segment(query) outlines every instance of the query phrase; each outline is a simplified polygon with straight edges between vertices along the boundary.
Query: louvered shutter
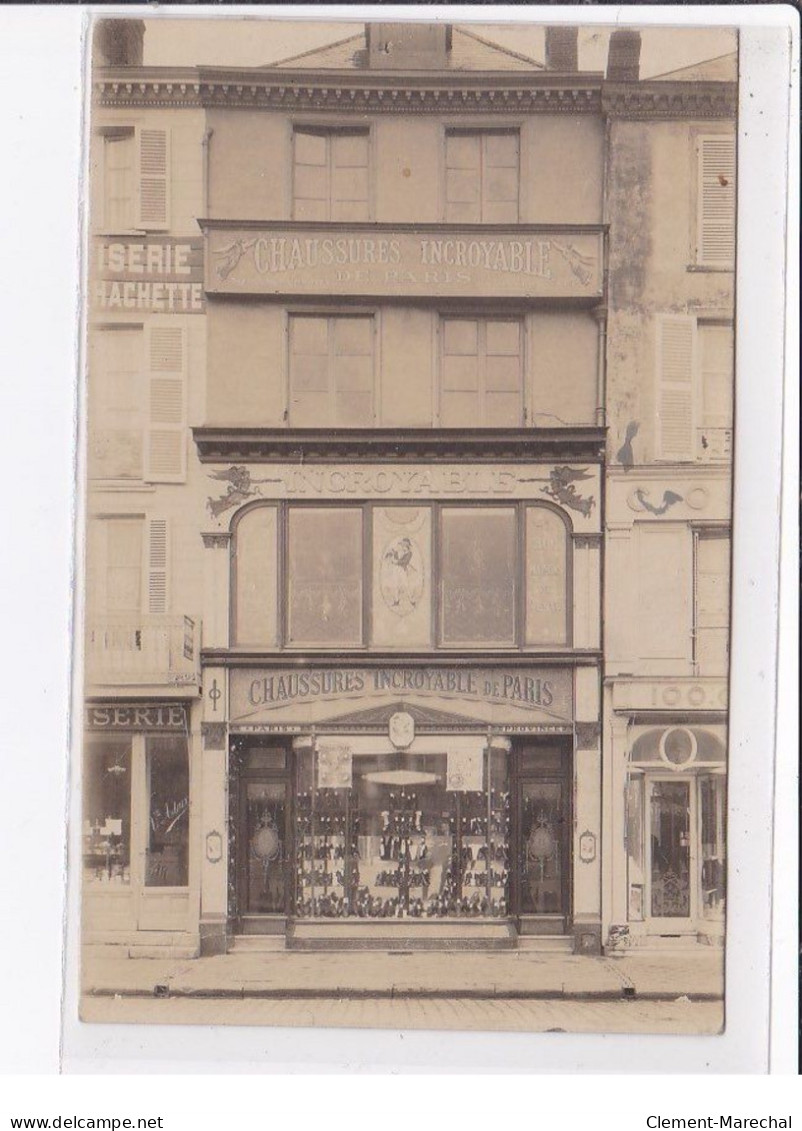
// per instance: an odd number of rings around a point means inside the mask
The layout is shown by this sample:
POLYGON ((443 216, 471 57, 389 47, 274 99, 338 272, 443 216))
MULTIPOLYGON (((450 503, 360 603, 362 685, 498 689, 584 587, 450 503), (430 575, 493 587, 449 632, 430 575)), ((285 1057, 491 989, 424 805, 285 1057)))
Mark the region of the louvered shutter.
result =
POLYGON ((147 521, 147 606, 149 615, 163 615, 167 613, 169 596, 168 590, 169 570, 169 530, 167 518, 150 517, 147 521))
POLYGON ((676 315, 665 315, 658 318, 657 334, 657 457, 666 460, 688 461, 695 458, 696 398, 695 364, 696 342, 696 321, 692 316, 676 315))
POLYGON ((139 190, 138 195, 138 219, 137 226, 147 230, 161 230, 169 228, 170 218, 170 140, 169 131, 164 129, 140 128, 137 132, 137 166, 139 190))
POLYGON ((735 137, 720 135, 701 136, 698 141, 698 263, 707 266, 732 267, 735 255, 736 163, 735 137))
POLYGON ((156 324, 147 327, 147 352, 149 395, 145 479, 150 482, 183 482, 186 477, 186 332, 182 327, 156 324))

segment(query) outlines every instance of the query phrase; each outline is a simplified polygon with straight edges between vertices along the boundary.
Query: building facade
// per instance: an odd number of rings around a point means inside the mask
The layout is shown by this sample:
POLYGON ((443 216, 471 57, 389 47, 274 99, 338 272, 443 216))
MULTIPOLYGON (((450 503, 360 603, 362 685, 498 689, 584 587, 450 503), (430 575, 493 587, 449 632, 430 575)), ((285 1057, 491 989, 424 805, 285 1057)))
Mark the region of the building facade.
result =
POLYGON ((720 566, 730 510, 725 364, 732 316, 732 267, 678 247, 676 231, 695 214, 694 145, 719 163, 715 138, 732 137, 732 84, 685 79, 639 83, 631 33, 614 36, 607 76, 577 71, 577 29, 549 29, 545 66, 456 28, 374 23, 358 37, 271 67, 168 71, 107 58, 95 72, 92 361, 90 368, 85 941, 145 953, 221 953, 239 947, 549 947, 591 954, 629 934, 702 932, 724 908, 717 864, 722 861, 726 623, 720 566), (688 211, 671 219, 658 183, 687 149, 688 211), (700 390, 687 423, 676 394, 685 379, 700 390), (684 898, 676 878, 687 855, 696 870, 684 898), (644 612, 637 626, 631 614, 633 575, 644 612), (649 848, 651 835, 673 856, 667 865, 649 848), (692 617, 682 652, 678 613, 692 617), (677 606, 655 600, 661 580, 677 606))

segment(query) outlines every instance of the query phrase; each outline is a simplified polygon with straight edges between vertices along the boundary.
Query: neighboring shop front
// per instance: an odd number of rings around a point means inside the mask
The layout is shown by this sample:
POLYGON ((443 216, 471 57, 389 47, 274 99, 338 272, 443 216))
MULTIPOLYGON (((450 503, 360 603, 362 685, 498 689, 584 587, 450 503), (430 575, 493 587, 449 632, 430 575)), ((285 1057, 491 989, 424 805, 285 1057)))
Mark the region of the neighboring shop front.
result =
POLYGON ((613 945, 625 923, 630 945, 661 940, 697 941, 717 945, 723 944, 726 900, 726 680, 692 679, 620 681, 614 686, 614 718, 612 732, 613 797, 620 800, 619 812, 613 814, 613 827, 622 834, 613 854, 614 902, 613 945))
POLYGON ((88 700, 84 710, 83 885, 84 940, 87 945, 119 946, 127 953, 144 955, 150 952, 191 957, 198 953, 197 906, 197 862, 192 851, 193 823, 191 805, 191 703, 172 700, 88 700))

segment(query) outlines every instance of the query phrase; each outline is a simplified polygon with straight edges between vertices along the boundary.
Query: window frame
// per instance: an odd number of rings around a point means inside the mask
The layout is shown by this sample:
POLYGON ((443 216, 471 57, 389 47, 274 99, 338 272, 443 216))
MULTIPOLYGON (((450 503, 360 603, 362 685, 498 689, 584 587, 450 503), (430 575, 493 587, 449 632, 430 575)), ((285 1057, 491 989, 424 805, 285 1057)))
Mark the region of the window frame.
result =
POLYGON ((109 236, 140 236, 151 233, 159 234, 170 232, 172 225, 172 135, 170 126, 150 126, 138 120, 110 123, 105 123, 95 128, 93 137, 98 149, 95 164, 96 179, 92 199, 93 206, 91 220, 93 234, 109 236), (106 138, 129 136, 132 140, 132 154, 131 224, 126 227, 113 226, 109 223, 107 193, 106 138), (142 217, 143 205, 142 183, 144 176, 142 169, 142 134, 155 131, 164 133, 165 155, 165 207, 163 220, 144 222, 142 217))
POLYGON ((721 678, 728 679, 731 658, 732 606, 733 557, 732 530, 728 523, 705 522, 692 524, 691 528, 692 542, 692 609, 691 632, 691 662, 694 675, 701 677, 721 678), (700 626, 702 631, 718 627, 723 627, 725 631, 726 655, 725 671, 717 673, 702 671, 703 664, 700 660, 698 644, 700 628, 699 619, 699 542, 706 539, 723 539, 728 543, 728 589, 727 622, 725 626, 700 626))
POLYGON ((316 120, 308 118, 299 118, 289 121, 289 145, 290 159, 288 163, 289 193, 289 214, 292 221, 300 224, 319 225, 372 223, 375 219, 375 186, 376 180, 374 168, 375 140, 374 122, 359 125, 342 118, 331 120, 316 120), (331 148, 328 139, 336 134, 343 135, 364 134, 367 140, 367 185, 366 218, 360 221, 337 221, 332 219, 331 148), (327 137, 327 164, 328 185, 327 218, 319 221, 302 220, 297 217, 296 202, 296 137, 299 132, 327 137))
POLYGON ((731 455, 705 457, 701 442, 702 433, 715 429, 733 433, 734 423, 736 364, 735 345, 735 329, 732 315, 714 311, 686 314, 663 311, 655 313, 654 370, 654 439, 655 463, 705 464, 725 464, 732 461, 731 455), (664 328, 671 321, 686 323, 690 329, 691 343, 690 382, 689 381, 691 452, 686 458, 663 454, 664 449, 660 419, 660 405, 665 383, 663 375, 664 328), (732 418, 728 429, 717 426, 705 426, 704 401, 702 333, 705 327, 725 327, 730 329, 732 334, 732 360, 730 405, 732 418))
POLYGON ((516 122, 508 124, 465 124, 461 122, 443 122, 440 140, 441 159, 440 164, 441 203, 440 212, 442 223, 463 227, 483 225, 495 227, 516 226, 522 223, 522 179, 521 175, 522 161, 522 122, 516 122), (499 224, 483 218, 484 155, 484 144, 481 145, 479 196, 480 220, 471 222, 448 219, 448 164, 447 149, 449 135, 476 136, 483 140, 489 135, 514 135, 517 140, 517 173, 516 218, 499 224))
MULTIPOLYGON (((414 503, 431 513, 430 544, 431 575, 430 590, 430 631, 428 643, 400 650, 400 654, 406 651, 446 655, 464 652, 480 652, 534 654, 562 653, 573 650, 574 533, 569 516, 552 503, 535 499, 491 499, 470 500, 425 498, 414 503), (476 642, 442 643, 443 605, 441 594, 442 532, 442 510, 458 508, 465 510, 512 510, 514 523, 516 591, 513 604, 514 638, 510 643, 476 642), (558 516, 565 526, 565 641, 560 644, 527 643, 527 607, 529 580, 526 558, 526 526, 528 510, 540 508, 558 516)), ((373 555, 373 509, 412 505, 409 499, 392 497, 385 499, 356 499, 347 501, 328 499, 259 500, 243 508, 233 519, 229 563, 231 597, 229 604, 229 636, 232 648, 249 652, 301 654, 306 651, 379 653, 394 650, 390 645, 373 643, 374 560, 373 555), (361 563, 362 567, 361 638, 358 643, 326 642, 293 642, 289 640, 289 602, 288 595, 290 510, 309 510, 360 511, 362 518, 361 563), (237 526, 242 517, 257 507, 271 507, 277 512, 276 642, 240 644, 237 637, 237 606, 238 596, 236 545, 237 526)))
POLYGON ((486 427, 502 430, 506 428, 521 428, 526 426, 528 414, 528 329, 529 319, 522 313, 514 310, 510 313, 488 313, 467 309, 443 309, 438 312, 435 336, 436 346, 435 384, 434 393, 436 427, 460 429, 461 425, 443 425, 443 410, 445 346, 445 323, 451 321, 476 321, 484 345, 484 354, 477 354, 477 358, 483 357, 484 362, 480 376, 481 387, 476 396, 480 398, 483 421, 475 427, 486 427), (491 322, 517 323, 519 334, 519 361, 518 422, 511 425, 489 425, 485 423, 487 389, 486 384, 487 336, 487 325, 491 322))
MULTIPOLYGON (((323 308, 316 305, 308 306, 295 305, 286 308, 284 312, 285 372, 285 387, 286 421, 288 428, 308 428, 312 427, 345 429, 352 428, 367 432, 381 424, 381 360, 380 356, 381 328, 380 322, 381 312, 379 308, 357 306, 353 307, 323 308), (316 426, 296 424, 293 419, 292 324, 295 318, 314 318, 325 319, 327 323, 327 346, 330 339, 330 325, 336 318, 371 318, 372 371, 371 400, 371 423, 362 425, 326 421, 316 426)), ((335 391, 332 385, 327 390, 329 402, 334 403, 335 391)), ((327 353, 328 370, 330 374, 332 354, 327 353)))

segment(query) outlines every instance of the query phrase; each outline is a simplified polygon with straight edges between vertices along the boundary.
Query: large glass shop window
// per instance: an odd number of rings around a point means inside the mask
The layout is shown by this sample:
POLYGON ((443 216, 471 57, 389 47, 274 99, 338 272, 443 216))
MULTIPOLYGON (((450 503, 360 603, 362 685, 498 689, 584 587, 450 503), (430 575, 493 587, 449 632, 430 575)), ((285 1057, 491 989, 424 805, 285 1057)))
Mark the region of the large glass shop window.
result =
POLYGON ((726 794, 725 779, 723 774, 699 777, 699 806, 701 853, 701 900, 703 917, 713 919, 724 916, 726 878, 725 853, 725 832, 726 794))
POLYGON ((451 645, 514 644, 516 636, 516 511, 512 508, 443 508, 441 514, 441 551, 442 643, 451 645))
POLYGON ((299 800, 296 812, 296 914, 307 917, 407 918, 498 917, 508 914, 509 794, 504 754, 487 755, 475 750, 401 757, 353 754, 346 745, 333 744, 301 755, 299 800))
POLYGON ((98 737, 89 738, 86 749, 83 830, 84 879, 87 883, 112 887, 130 884, 131 842, 131 773, 132 753, 130 737, 98 737))
POLYGON ((148 737, 146 746, 149 805, 145 881, 147 886, 182 887, 188 885, 189 807, 189 774, 186 739, 182 737, 148 737))
POLYGON ((288 641, 293 644, 329 644, 356 645, 362 643, 362 582, 363 568, 362 513, 360 509, 328 508, 301 509, 291 508, 288 515, 289 544, 288 551, 288 641))

